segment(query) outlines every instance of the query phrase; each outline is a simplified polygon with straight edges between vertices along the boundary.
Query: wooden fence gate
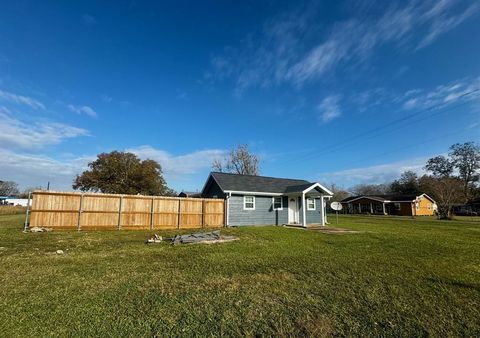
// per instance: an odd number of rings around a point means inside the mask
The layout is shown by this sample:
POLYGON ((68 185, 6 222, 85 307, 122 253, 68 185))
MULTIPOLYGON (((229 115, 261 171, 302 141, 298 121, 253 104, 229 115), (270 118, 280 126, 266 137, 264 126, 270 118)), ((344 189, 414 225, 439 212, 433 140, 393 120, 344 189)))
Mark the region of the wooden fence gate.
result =
POLYGON ((182 198, 178 197, 150 196, 60 192, 43 191, 33 191, 30 215, 30 227, 46 227, 56 229, 83 230, 144 229, 191 229, 208 227, 213 228, 223 227, 225 223, 225 205, 223 199, 182 198))

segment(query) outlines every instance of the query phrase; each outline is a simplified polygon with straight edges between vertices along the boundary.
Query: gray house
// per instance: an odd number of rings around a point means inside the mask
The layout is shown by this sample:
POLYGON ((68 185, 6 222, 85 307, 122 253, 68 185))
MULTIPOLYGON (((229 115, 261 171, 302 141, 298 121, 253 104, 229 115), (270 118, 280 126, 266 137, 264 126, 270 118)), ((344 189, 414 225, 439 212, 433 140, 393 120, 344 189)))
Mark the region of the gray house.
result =
POLYGON ((226 226, 251 225, 270 225, 293 224, 307 226, 307 224, 317 224, 326 225, 326 200, 332 197, 333 193, 317 182, 309 182, 305 180, 280 178, 212 172, 209 176, 202 190, 202 197, 209 198, 224 198, 226 202, 226 226))

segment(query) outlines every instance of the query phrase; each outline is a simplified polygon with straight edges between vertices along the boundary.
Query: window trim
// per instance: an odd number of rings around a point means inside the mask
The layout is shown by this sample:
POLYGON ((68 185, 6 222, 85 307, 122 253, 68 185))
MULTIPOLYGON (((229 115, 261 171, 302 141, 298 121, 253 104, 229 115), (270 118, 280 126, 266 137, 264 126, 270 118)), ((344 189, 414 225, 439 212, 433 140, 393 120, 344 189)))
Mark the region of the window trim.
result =
POLYGON ((276 196, 272 197, 272 209, 275 210, 283 210, 283 196, 276 196), (280 198, 280 208, 275 208, 275 198, 280 198))
POLYGON ((243 202, 243 209, 246 210, 255 210, 255 196, 249 195, 244 195, 243 202), (251 197, 252 198, 252 202, 247 202, 249 203, 253 203, 253 207, 251 208, 246 207, 247 200, 246 202, 247 197, 251 197))
POLYGON ((316 210, 316 202, 315 198, 306 198, 306 200, 307 210, 312 211, 316 210), (311 208, 309 204, 309 200, 313 201, 313 208, 311 208))

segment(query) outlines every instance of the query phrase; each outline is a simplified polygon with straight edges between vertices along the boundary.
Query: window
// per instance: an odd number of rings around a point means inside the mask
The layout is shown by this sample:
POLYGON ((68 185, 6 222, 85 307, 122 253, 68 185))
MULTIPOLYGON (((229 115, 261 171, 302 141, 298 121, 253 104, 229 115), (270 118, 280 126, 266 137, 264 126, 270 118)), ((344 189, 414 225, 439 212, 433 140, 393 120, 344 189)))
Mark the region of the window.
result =
POLYGON ((399 211, 400 209, 400 203, 394 203, 395 210, 399 211))
POLYGON ((283 208, 283 198, 281 197, 273 197, 273 210, 282 210, 283 208))
POLYGON ((244 210, 255 210, 255 197, 253 196, 244 196, 244 210))
POLYGON ((314 198, 307 198, 307 210, 314 210, 316 209, 315 200, 314 198))

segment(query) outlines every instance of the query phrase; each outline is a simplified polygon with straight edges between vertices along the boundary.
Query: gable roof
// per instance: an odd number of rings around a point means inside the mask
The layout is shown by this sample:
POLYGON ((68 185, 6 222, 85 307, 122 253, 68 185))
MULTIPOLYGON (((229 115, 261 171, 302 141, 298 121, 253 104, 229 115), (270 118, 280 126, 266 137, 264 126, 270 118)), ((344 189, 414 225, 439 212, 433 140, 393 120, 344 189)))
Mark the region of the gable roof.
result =
POLYGON ((330 191, 317 183, 299 179, 291 179, 270 177, 264 176, 246 175, 234 174, 230 173, 212 172, 210 175, 224 192, 232 191, 273 193, 278 194, 298 192, 301 192, 315 185, 319 185, 325 192, 330 193, 330 191))

